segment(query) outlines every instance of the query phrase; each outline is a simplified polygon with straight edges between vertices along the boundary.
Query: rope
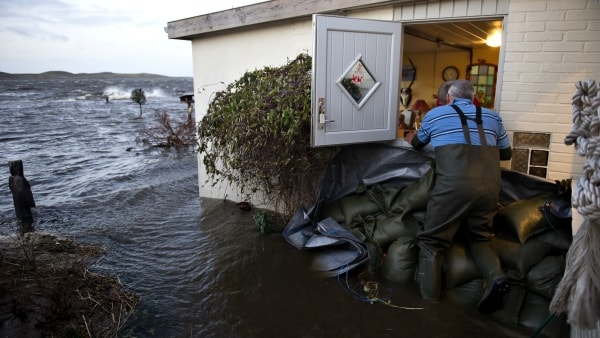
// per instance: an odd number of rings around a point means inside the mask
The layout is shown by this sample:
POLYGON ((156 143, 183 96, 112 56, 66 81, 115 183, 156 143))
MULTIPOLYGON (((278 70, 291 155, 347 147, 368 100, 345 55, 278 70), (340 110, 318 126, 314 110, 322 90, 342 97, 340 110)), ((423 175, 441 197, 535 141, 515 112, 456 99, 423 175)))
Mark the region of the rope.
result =
POLYGON ((599 87, 593 79, 586 82, 578 82, 576 85, 576 91, 572 99, 572 104, 573 126, 571 132, 565 137, 565 144, 570 145, 574 144, 577 152, 580 156, 585 156, 587 159, 583 167, 583 174, 578 180, 573 195, 572 204, 583 217, 591 221, 595 221, 600 220, 600 123, 599 111, 600 105, 599 87))
POLYGON ((574 327, 589 329, 597 328, 600 320, 600 250, 600 86, 594 79, 576 83, 576 90, 572 98, 572 114, 573 126, 571 132, 565 137, 565 144, 574 145, 578 155, 586 157, 582 175, 577 181, 572 197, 572 205, 585 218, 583 223, 573 238, 573 242, 567 254, 564 274, 556 290, 550 305, 550 311, 557 314, 567 313, 568 322, 574 327))

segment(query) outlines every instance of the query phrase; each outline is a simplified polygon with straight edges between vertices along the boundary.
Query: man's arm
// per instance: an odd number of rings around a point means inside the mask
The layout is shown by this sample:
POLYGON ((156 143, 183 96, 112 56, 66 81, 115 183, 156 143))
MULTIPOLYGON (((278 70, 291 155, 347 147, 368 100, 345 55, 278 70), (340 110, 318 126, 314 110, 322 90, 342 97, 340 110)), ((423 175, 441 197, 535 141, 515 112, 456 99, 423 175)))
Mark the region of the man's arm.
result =
POLYGON ((418 137, 415 134, 415 136, 411 141, 411 145, 416 149, 420 149, 426 146, 427 144, 420 141, 418 137))
POLYGON ((411 144, 413 148, 418 149, 420 149, 427 145, 427 143, 424 143, 419 140, 416 134, 416 132, 410 132, 405 136, 405 140, 411 144))
POLYGON ((503 161, 510 160, 512 157, 512 147, 509 146, 508 148, 500 149, 500 160, 503 161))

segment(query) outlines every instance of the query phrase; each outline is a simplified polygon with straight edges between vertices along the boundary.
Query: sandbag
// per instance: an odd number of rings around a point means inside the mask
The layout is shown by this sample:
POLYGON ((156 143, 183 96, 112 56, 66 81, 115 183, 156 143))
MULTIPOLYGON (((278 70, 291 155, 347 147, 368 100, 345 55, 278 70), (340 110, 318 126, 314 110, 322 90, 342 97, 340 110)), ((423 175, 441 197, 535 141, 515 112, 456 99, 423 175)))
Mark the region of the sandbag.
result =
POLYGON ((367 236, 384 248, 399 237, 408 236, 416 236, 420 224, 422 224, 424 219, 421 214, 425 212, 431 189, 435 180, 434 168, 430 168, 427 172, 419 181, 401 188, 390 188, 382 189, 375 185, 372 190, 378 194, 372 193, 372 200, 377 198, 373 196, 382 196, 384 202, 390 204, 380 209, 386 217, 377 220, 375 224, 371 235, 366 231, 367 236))
POLYGON ((571 228, 571 217, 560 218, 556 216, 559 211, 554 211, 553 205, 561 205, 565 203, 551 202, 562 199, 553 194, 542 194, 531 198, 520 200, 500 209, 494 219, 494 229, 498 232, 507 232, 517 237, 522 244, 526 242, 530 237, 552 228, 571 228))
POLYGON ((400 282, 405 283, 410 282, 413 280, 418 261, 418 257, 419 251, 413 237, 405 236, 407 237, 401 237, 392 242, 389 246, 386 257, 383 262, 382 267, 382 275, 387 279, 394 282, 400 282))
POLYGON ((527 290, 542 296, 548 300, 552 300, 557 286, 562 278, 565 266, 565 258, 558 256, 546 256, 545 258, 529 270, 526 276, 526 280, 527 290))
POLYGON ((393 216, 381 219, 375 223, 372 235, 372 240, 377 243, 382 247, 385 247, 400 237, 415 237, 418 229, 418 224, 410 214, 400 214, 402 215, 393 216))
POLYGON ((339 200, 331 203, 324 203, 321 207, 320 212, 320 216, 324 219, 330 217, 334 219, 337 223, 343 224, 346 222, 344 213, 342 211, 340 202, 339 200))
POLYGON ((508 269, 514 270, 519 279, 524 279, 527 273, 533 266, 541 261, 551 250, 551 246, 535 238, 531 238, 522 245, 518 240, 514 240, 501 236, 494 236, 491 241, 492 246, 499 256, 503 266, 504 266, 508 269))
POLYGON ((470 281, 462 284, 454 286, 453 288, 444 290, 444 297, 465 304, 470 304, 474 306, 479 302, 483 294, 484 283, 484 279, 474 279, 470 281))
POLYGON ((371 241, 377 220, 375 216, 371 215, 362 216, 358 215, 352 219, 350 223, 345 225, 348 229, 350 231, 362 241, 364 242, 371 241))
POLYGON ((397 197, 390 206, 390 211, 395 214, 426 210, 426 208, 430 195, 431 190, 435 182, 435 171, 433 165, 420 180, 401 189, 398 194, 397 197))
POLYGON ((572 243, 573 239, 572 226, 568 225, 556 229, 554 228, 547 230, 535 235, 535 238, 550 245, 552 248, 552 252, 565 255, 572 243))
POLYGON ((474 262, 473 258, 467 248, 463 244, 454 243, 445 253, 444 257, 445 269, 444 273, 445 283, 445 288, 450 289, 466 283, 475 279, 481 279, 481 274, 474 262))
POLYGON ((382 200, 385 206, 385 208, 388 212, 388 214, 398 214, 402 212, 402 210, 392 210, 399 199, 402 191, 408 187, 406 185, 401 187, 392 187, 382 188, 381 194, 382 196, 382 200))
POLYGON ((344 224, 349 225, 352 220, 358 216, 363 216, 371 215, 375 214, 380 211, 379 206, 373 202, 368 194, 359 194, 355 195, 350 195, 345 197, 339 201, 340 208, 342 213, 344 217, 344 224))

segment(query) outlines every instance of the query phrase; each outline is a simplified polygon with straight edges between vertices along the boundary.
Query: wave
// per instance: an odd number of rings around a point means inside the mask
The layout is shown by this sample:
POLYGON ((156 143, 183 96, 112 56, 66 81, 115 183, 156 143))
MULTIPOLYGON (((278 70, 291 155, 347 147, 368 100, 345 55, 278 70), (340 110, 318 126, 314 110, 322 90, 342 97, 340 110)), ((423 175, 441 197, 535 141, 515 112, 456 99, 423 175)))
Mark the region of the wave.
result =
POLYGON ((85 100, 89 99, 93 97, 93 95, 88 93, 89 94, 84 94, 80 96, 78 96, 77 95, 76 100, 85 100))
MULTIPOLYGON (((118 86, 109 86, 104 89, 102 96, 107 97, 112 100, 118 100, 123 99, 130 100, 132 91, 137 88, 133 88, 118 86)), ((159 88, 151 88, 149 91, 143 88, 146 98, 162 98, 171 96, 167 94, 166 95, 165 91, 159 88)))

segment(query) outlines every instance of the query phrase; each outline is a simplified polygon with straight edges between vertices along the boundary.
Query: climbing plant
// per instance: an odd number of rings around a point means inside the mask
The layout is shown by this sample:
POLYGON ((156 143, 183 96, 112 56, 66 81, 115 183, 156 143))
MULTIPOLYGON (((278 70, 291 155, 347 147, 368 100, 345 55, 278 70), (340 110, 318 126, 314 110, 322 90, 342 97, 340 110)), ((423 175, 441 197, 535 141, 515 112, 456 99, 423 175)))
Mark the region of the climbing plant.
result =
POLYGON ((208 176, 215 184, 225 180, 239 187, 246 198, 257 193, 286 216, 290 216, 299 206, 312 202, 326 164, 334 150, 330 148, 311 148, 310 143, 310 115, 311 99, 310 92, 312 59, 308 54, 303 53, 279 67, 266 67, 245 73, 241 78, 227 85, 225 90, 217 92, 209 104, 207 113, 199 124, 198 133, 198 150, 203 156, 203 162, 208 176))

